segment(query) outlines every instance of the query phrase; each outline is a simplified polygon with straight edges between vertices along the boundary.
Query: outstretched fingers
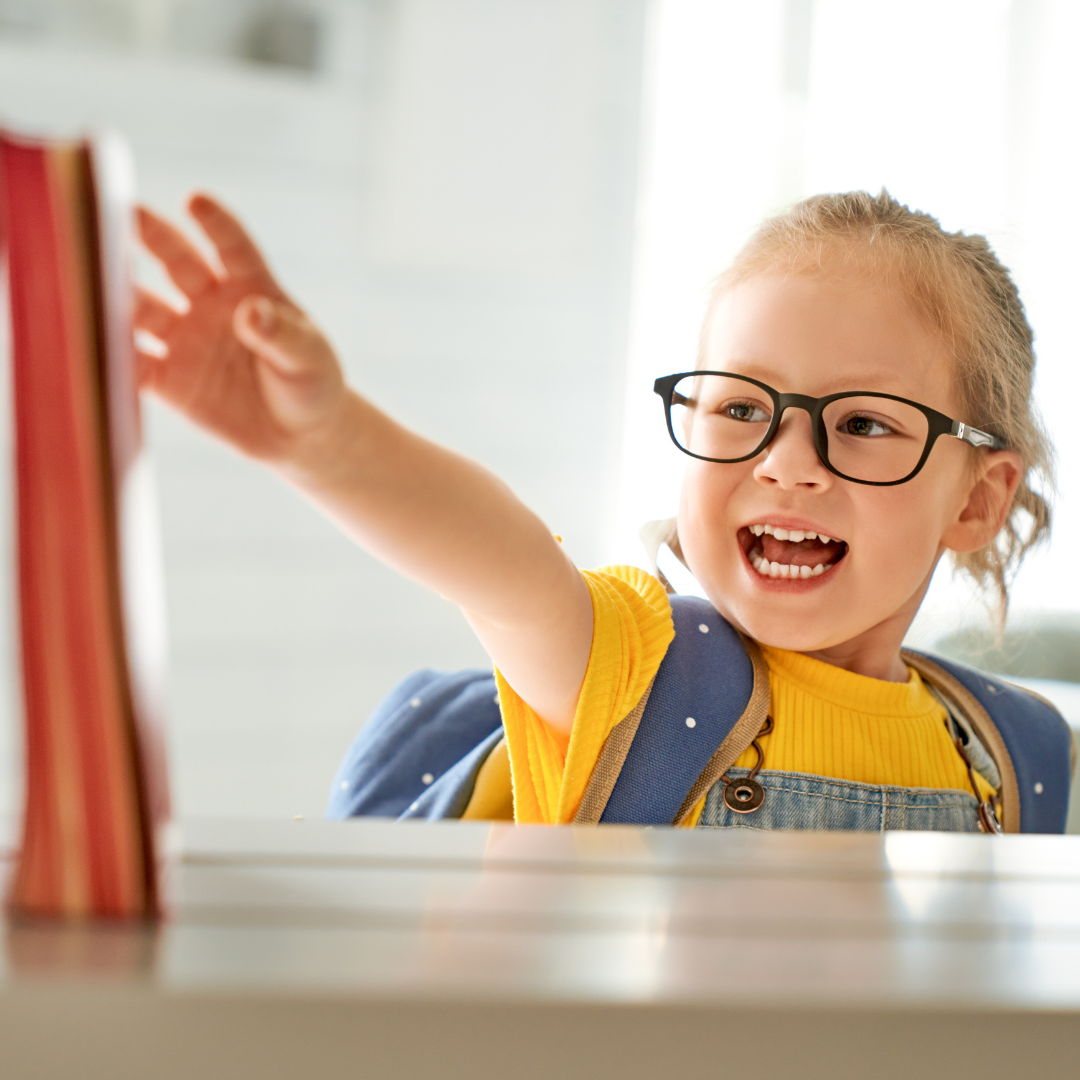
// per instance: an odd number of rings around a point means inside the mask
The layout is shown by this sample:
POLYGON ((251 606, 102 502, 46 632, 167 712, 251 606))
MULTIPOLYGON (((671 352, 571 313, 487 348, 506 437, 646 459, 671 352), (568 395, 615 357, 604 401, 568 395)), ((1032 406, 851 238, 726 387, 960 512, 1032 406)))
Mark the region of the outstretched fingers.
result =
POLYGON ((290 305, 259 296, 248 296, 236 307, 233 320, 234 329, 241 342, 268 361, 280 374, 288 376, 302 375, 336 362, 329 344, 320 332, 302 313, 290 305))
POLYGON ((140 390, 155 390, 159 384, 164 371, 164 362, 162 358, 136 345, 135 352, 136 384, 140 390))
POLYGON ((153 293, 136 285, 135 294, 134 325, 137 330, 144 331, 165 342, 183 315, 153 293))
POLYGON ((259 250, 238 220, 217 201, 204 194, 195 194, 189 201, 188 207, 190 212, 215 246, 223 265, 230 276, 258 280, 263 288, 270 286, 275 295, 281 295, 259 250))
POLYGON ((139 207, 137 220, 141 237, 147 248, 161 262, 172 281, 188 298, 195 298, 215 285, 218 279, 211 267, 190 241, 171 224, 144 207, 139 207))

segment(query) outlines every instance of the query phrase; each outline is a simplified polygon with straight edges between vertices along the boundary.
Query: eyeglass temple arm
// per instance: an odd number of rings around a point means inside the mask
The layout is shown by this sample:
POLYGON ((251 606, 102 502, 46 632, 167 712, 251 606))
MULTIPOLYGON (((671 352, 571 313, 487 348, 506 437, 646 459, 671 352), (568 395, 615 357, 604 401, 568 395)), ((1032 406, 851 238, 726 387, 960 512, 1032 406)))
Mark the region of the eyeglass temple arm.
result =
POLYGON ((994 450, 1005 449, 1005 443, 993 435, 958 421, 953 421, 951 434, 975 447, 988 447, 994 450))

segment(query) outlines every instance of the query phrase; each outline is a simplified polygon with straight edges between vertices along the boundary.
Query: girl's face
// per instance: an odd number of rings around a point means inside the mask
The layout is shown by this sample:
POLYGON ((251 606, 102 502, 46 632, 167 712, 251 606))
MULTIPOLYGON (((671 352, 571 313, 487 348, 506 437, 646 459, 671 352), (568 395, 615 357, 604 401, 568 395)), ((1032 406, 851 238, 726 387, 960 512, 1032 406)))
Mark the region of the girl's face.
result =
MULTIPOLYGON (((939 438, 921 472, 910 482, 892 487, 874 487, 844 480, 827 471, 815 452, 808 413, 789 408, 773 442, 754 459, 732 465, 690 460, 683 484, 678 522, 679 539, 688 565, 717 608, 736 626, 762 643, 818 655, 839 666, 880 678, 907 679, 899 654, 900 642, 924 595, 938 559, 946 549, 971 550, 992 538, 1008 503, 981 532, 977 525, 987 499, 966 445, 950 437, 939 438), (754 567, 762 560, 827 568, 805 578, 772 577, 754 567), (815 533, 833 541, 782 538, 790 530, 815 533)), ((754 277, 728 291, 710 317, 701 368, 749 375, 781 391, 817 397, 849 390, 879 391, 909 398, 964 421, 952 387, 951 358, 943 342, 912 311, 901 292, 867 284, 793 275, 754 277)), ((1005 481, 1009 501, 1019 475, 1005 481)))

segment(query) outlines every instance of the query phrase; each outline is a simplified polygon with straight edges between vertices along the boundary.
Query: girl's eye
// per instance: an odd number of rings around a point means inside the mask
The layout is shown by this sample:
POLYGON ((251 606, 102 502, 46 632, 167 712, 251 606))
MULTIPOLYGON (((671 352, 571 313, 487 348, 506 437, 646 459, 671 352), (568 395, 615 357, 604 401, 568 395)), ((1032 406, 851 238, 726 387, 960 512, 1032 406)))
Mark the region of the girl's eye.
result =
POLYGON ((756 402, 743 400, 725 402, 720 411, 723 416, 737 421, 746 422, 767 423, 770 419, 770 414, 756 402))
POLYGON ((845 418, 839 426, 839 431, 844 434, 860 437, 878 437, 894 433, 892 429, 880 421, 866 415, 854 415, 845 418))

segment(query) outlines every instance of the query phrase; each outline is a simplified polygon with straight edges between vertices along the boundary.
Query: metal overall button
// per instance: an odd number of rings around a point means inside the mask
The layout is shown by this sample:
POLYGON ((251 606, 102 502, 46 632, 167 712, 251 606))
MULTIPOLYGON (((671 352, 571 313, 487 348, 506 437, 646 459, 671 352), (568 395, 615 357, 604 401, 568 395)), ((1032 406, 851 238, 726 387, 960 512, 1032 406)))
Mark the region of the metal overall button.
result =
POLYGON ((1003 829, 992 801, 984 800, 979 803, 978 810, 978 818, 981 831, 994 835, 1003 835, 1003 829))
POLYGON ((731 810, 737 813, 749 813, 758 809, 764 801, 764 789, 756 780, 748 778, 730 781, 726 785, 723 792, 723 799, 726 806, 731 810))
POLYGON ((720 778, 726 783, 723 792, 723 799, 726 806, 735 813, 751 813, 759 809, 764 800, 765 794, 764 787, 755 779, 764 764, 764 753, 758 741, 762 737, 771 733, 773 729, 773 718, 768 716, 765 724, 751 744, 757 755, 757 761, 747 777, 732 780, 726 773, 720 778))

